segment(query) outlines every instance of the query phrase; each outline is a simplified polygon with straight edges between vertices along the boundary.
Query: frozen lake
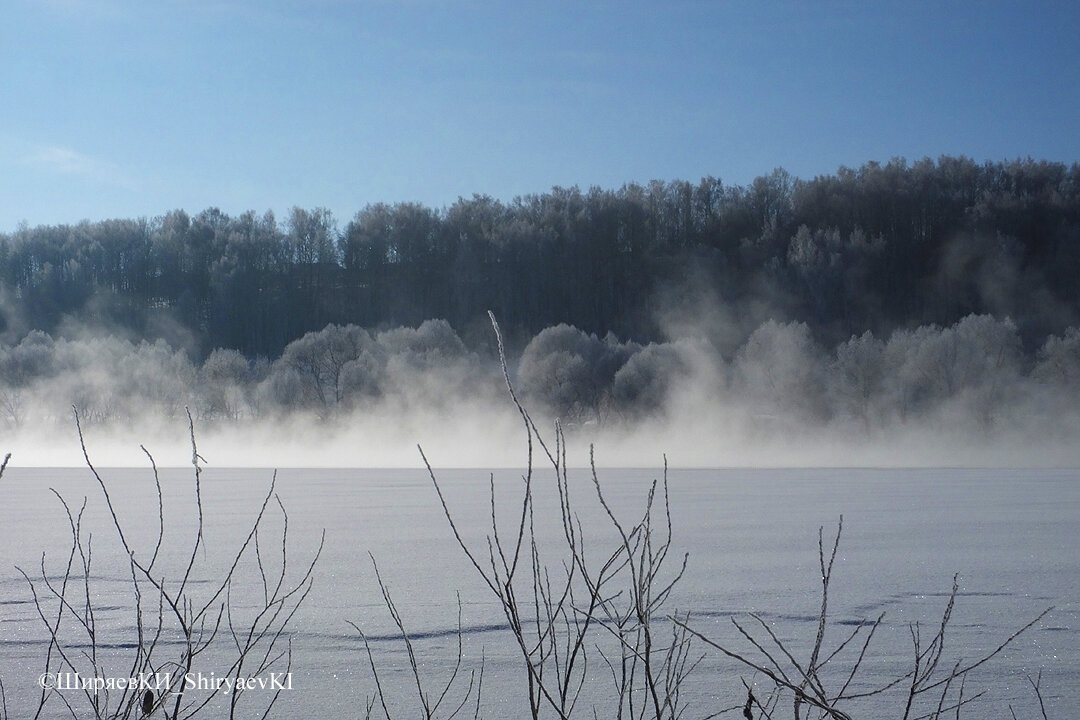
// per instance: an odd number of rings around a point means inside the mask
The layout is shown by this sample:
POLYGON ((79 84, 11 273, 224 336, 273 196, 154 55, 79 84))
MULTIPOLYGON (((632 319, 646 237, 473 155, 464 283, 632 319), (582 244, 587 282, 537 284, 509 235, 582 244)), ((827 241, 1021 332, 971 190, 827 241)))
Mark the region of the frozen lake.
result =
MULTIPOLYGON (((670 470, 674 554, 690 553, 688 569, 665 609, 690 613, 692 626, 733 650, 754 654, 729 621, 754 611, 799 653, 813 640, 820 599, 816 533, 822 525, 828 542, 843 514, 843 534, 834 569, 827 646, 835 646, 860 620, 886 616, 864 665, 869 682, 905 672, 910 653, 909 623, 916 622, 931 636, 944 610, 954 573, 959 573, 959 589, 942 663, 978 658, 1051 605, 1056 609, 966 681, 965 696, 989 692, 961 717, 1008 718, 1010 703, 1020 718, 1041 717, 1027 678, 1040 672, 1050 720, 1080 718, 1080 472, 1075 470, 927 469, 745 470, 670 470)), ((455 543, 431 484, 422 470, 291 470, 277 473, 277 491, 288 513, 289 578, 300 573, 326 530, 326 546, 315 570, 312 592, 291 622, 292 688, 282 693, 273 717, 361 717, 374 689, 364 647, 349 620, 368 633, 389 694, 401 700, 401 717, 417 717, 403 652, 374 579, 370 550, 415 641, 423 672, 434 680, 447 673, 457 648, 457 597, 460 592, 466 669, 484 664, 482 716, 519 717, 526 694, 521 664, 497 604, 455 543)), ((0 668, 10 718, 21 718, 36 704, 48 643, 28 589, 16 566, 38 575, 43 550, 50 576, 63 569, 69 536, 65 512, 48 488, 56 488, 75 508, 89 497, 82 523, 93 534, 92 595, 101 646, 123 657, 135 637, 129 577, 97 485, 86 469, 10 469, 0 482, 0 668)), ((204 582, 228 565, 227 551, 240 545, 273 476, 268 469, 209 469, 203 475, 206 550, 198 558, 204 582)), ((148 469, 103 470, 136 557, 150 557, 157 531, 157 492, 148 469)), ((705 659, 685 686, 686 718, 702 717, 743 702, 742 680, 755 681, 754 673, 697 644, 705 659)), ((191 470, 163 469, 166 533, 160 562, 172 580, 180 576, 195 527, 191 470)), ((438 474, 462 534, 483 556, 490 523, 487 471, 447 470, 438 474)), ((611 507, 628 525, 638 518, 656 469, 599 471, 611 507)), ((571 490, 590 548, 614 547, 611 527, 602 517, 586 471, 571 472, 571 490)), ((544 549, 557 545, 560 534, 551 472, 539 469, 536 478, 538 532, 544 549)), ((502 530, 512 526, 520 471, 495 471, 502 530)), ((239 607, 263 590, 246 570, 238 575, 232 596, 239 607)), ((603 688, 590 688, 579 715, 591 718, 593 700, 604 717, 603 688)), ((260 537, 268 566, 274 563, 274 514, 260 537)), ((873 717, 900 716, 903 704, 886 697, 873 717)), ((69 717, 65 706, 53 700, 49 717, 69 717)), ((193 592, 206 594, 213 583, 199 582, 193 592)))

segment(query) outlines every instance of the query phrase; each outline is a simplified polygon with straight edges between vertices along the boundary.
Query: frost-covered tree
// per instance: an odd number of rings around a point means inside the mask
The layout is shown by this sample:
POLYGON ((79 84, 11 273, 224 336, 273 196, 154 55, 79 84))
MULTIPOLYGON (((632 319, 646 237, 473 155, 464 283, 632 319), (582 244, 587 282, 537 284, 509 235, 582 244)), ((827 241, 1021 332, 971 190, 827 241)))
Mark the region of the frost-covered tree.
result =
POLYGON ((616 408, 626 416, 639 417, 662 411, 665 407, 670 394, 677 383, 689 377, 692 367, 691 354, 701 350, 689 341, 681 340, 673 343, 650 343, 630 357, 614 375, 612 393, 616 408))
POLYGON ((924 413, 937 409, 948 403, 962 403, 985 428, 994 424, 998 411, 1016 389, 1022 366, 1021 344, 1015 324, 1009 319, 999 320, 987 315, 969 315, 951 327, 924 326, 911 331, 895 331, 886 346, 885 359, 887 370, 895 382, 894 397, 903 418, 911 412, 924 413))
POLYGON ((345 390, 342 374, 343 368, 374 343, 368 331, 353 325, 328 325, 322 330, 308 333, 288 345, 282 355, 275 363, 265 384, 271 400, 282 407, 302 407, 322 414, 343 402, 345 390))
POLYGON ((1074 392, 1080 391, 1080 328, 1073 327, 1067 329, 1063 335, 1049 337, 1037 353, 1037 361, 1032 373, 1033 377, 1040 382, 1074 392))
POLYGON ((410 368, 417 369, 435 368, 458 360, 468 354, 465 345, 446 320, 425 320, 418 328, 401 327, 380 333, 376 336, 376 340, 388 356, 396 358, 410 368))
POLYGON ((637 345, 620 343, 612 334, 602 340, 566 324, 545 328, 524 349, 518 368, 518 378, 523 392, 541 404, 550 412, 564 420, 574 422, 599 421, 610 397, 612 383, 617 372, 638 349, 637 345))
POLYGON ((39 330, 32 330, 16 346, 0 348, 0 381, 5 387, 18 388, 25 387, 40 378, 48 377, 55 372, 55 344, 53 338, 48 334, 39 330))
POLYGON ((823 420, 826 416, 824 354, 812 337, 808 326, 804 323, 779 323, 770 319, 754 331, 736 355, 733 366, 736 387, 750 402, 754 412, 765 416, 775 414, 783 418, 806 420, 823 420))
POLYGON ((204 361, 199 373, 200 415, 206 419, 221 418, 235 420, 242 417, 248 404, 248 390, 250 386, 250 366, 248 360, 236 350, 217 348, 204 361))
POLYGON ((123 401, 117 404, 123 409, 124 416, 131 421, 137 421, 147 416, 170 418, 181 416, 185 407, 192 403, 196 390, 200 385, 196 369, 184 351, 174 349, 161 339, 152 343, 143 341, 133 348, 121 347, 118 356, 113 390, 123 401))
POLYGON ((841 418, 850 418, 859 422, 867 433, 878 419, 885 383, 885 343, 874 337, 870 330, 859 336, 855 336, 837 346, 834 359, 829 368, 827 380, 827 387, 835 415, 841 418))
POLYGON ((50 377, 55 371, 55 346, 52 337, 46 333, 37 330, 29 332, 15 347, 0 346, 0 410, 4 423, 10 426, 19 426, 24 419, 28 388, 40 379, 50 377))

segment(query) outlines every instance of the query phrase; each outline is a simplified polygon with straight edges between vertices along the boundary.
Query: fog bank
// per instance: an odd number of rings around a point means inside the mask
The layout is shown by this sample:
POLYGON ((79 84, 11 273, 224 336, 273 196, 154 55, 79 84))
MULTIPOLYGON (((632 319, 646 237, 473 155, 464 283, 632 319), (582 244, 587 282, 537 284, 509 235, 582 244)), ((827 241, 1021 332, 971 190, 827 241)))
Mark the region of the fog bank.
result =
MULTIPOLYGON (((641 344, 558 325, 541 331, 507 360, 514 387, 539 428, 551 441, 556 418, 565 429, 572 465, 587 465, 589 444, 594 444, 599 466, 658 466, 665 455, 672 466, 1080 466, 1080 331, 1050 337, 1035 353, 1025 353, 1012 320, 972 314, 949 327, 923 326, 879 338, 868 332, 830 348, 819 344, 804 323, 766 320, 746 335, 713 322, 673 324, 664 342, 641 344)), ((201 455, 214 466, 323 467, 422 467, 418 443, 433 465, 443 467, 523 466, 527 456, 523 423, 508 393, 496 353, 468 348, 448 322, 433 320, 416 327, 377 331, 332 325, 290 343, 278 359, 251 359, 231 350, 214 350, 200 364, 161 340, 153 343, 90 335, 56 339, 37 330, 0 349, 0 416, 5 448, 19 465, 70 466, 84 463, 71 407, 77 408, 93 461, 100 465, 145 466, 144 445, 160 466, 190 463, 189 412, 201 455)))

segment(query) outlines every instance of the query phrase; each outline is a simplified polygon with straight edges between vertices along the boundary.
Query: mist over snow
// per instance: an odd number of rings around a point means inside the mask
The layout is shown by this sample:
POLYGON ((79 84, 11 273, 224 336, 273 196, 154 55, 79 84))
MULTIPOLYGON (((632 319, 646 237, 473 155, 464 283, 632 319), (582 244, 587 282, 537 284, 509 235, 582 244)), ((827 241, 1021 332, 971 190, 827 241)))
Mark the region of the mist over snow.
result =
MULTIPOLYGON (((831 348, 817 343, 804 323, 765 321, 727 356, 718 349, 730 330, 712 327, 692 335, 683 321, 668 340, 643 344, 589 334, 565 324, 541 330, 510 363, 516 392, 543 432, 558 418, 567 432, 572 463, 584 464, 590 442, 604 466, 659 465, 664 453, 675 466, 1068 465, 1080 461, 1080 331, 1050 337, 1034 355, 1025 355, 1012 321, 971 314, 950 327, 924 326, 878 338, 869 331, 831 348)), ((417 443, 438 466, 513 466, 524 462, 524 432, 495 355, 468 349, 446 321, 436 321, 374 333, 355 326, 329 326, 290 343, 278 359, 250 361, 235 351, 217 349, 198 364, 163 341, 137 342, 112 336, 55 339, 39 330, 0 350, 0 411, 8 448, 23 466, 82 464, 71 406, 76 406, 93 460, 106 465, 145 464, 141 443, 165 466, 190 461, 187 412, 191 412, 201 453, 212 465, 415 467, 421 463, 417 443)))

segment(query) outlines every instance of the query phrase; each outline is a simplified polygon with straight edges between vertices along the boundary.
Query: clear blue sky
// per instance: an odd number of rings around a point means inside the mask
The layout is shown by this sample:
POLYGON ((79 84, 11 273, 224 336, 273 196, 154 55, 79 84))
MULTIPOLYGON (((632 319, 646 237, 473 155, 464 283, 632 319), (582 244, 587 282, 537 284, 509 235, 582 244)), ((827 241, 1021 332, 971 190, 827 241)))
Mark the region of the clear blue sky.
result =
POLYGON ((741 185, 779 166, 805 178, 870 161, 964 153, 978 161, 1027 157, 1080 162, 1080 2, 728 2, 724 1, 506 2, 491 0, 3 0, 0 24, 0 231, 11 231, 23 220, 32 225, 159 215, 171 209, 274 210, 280 217, 293 205, 330 208, 342 226, 366 203, 414 201, 438 207, 480 192, 504 199, 561 185, 620 187, 624 182, 717 177, 741 185))

